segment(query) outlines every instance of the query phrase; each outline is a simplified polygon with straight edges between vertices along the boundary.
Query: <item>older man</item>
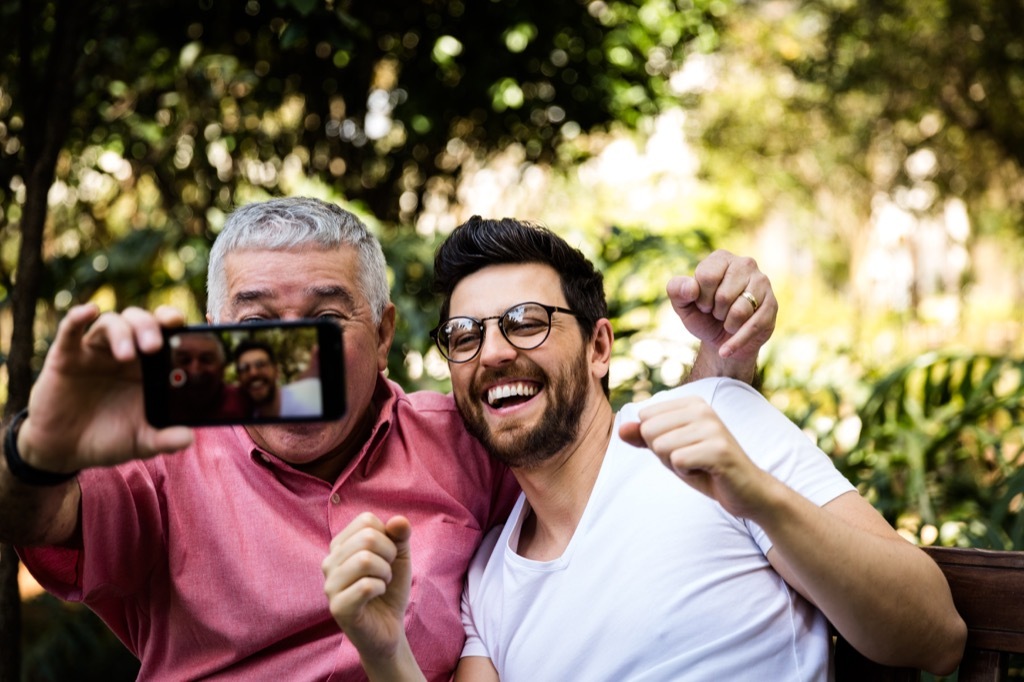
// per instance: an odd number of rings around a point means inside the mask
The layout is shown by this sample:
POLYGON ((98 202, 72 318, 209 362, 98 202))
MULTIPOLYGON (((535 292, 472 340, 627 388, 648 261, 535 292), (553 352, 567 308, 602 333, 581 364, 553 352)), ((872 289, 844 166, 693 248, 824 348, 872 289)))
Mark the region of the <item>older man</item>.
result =
MULTIPOLYGON (((160 326, 182 324, 181 314, 168 308, 99 314, 94 306, 73 307, 63 321, 29 400, 29 409, 7 427, 0 477, 0 539, 17 544, 26 564, 49 592, 92 607, 141 661, 141 679, 359 679, 359 653, 337 629, 324 603, 320 562, 332 538, 365 509, 381 514, 400 508, 418 527, 414 595, 405 624, 411 646, 428 677, 447 680, 458 659, 463 639, 458 603, 466 568, 484 533, 507 516, 516 487, 505 466, 491 460, 465 429, 450 396, 425 392, 408 394, 383 376, 396 324, 381 246, 356 217, 332 204, 296 197, 247 205, 233 212, 213 246, 208 276, 209 322, 312 318, 335 320, 343 329, 348 411, 341 420, 311 424, 155 430, 144 419, 137 353, 156 351, 162 342, 160 326)), ((706 367, 750 377, 757 348, 771 331, 775 309, 766 280, 748 260, 716 260, 707 287, 685 280, 676 301, 705 343, 706 367), (758 313, 740 293, 749 290, 763 303, 758 313), (738 344, 740 350, 727 361, 718 353, 738 344)))

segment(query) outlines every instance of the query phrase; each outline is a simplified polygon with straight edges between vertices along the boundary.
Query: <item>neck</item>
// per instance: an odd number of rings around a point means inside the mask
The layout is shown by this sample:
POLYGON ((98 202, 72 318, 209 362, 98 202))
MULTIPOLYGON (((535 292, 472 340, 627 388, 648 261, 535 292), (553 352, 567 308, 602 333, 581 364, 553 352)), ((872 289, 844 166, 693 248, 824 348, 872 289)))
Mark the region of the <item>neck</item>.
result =
POLYGON ((318 459, 307 464, 294 466, 299 470, 333 484, 345 469, 367 444, 377 416, 376 405, 371 405, 361 422, 356 425, 352 434, 348 435, 338 447, 318 459))
POLYGON ((569 446, 537 467, 512 470, 525 494, 531 509, 524 522, 517 551, 522 556, 536 560, 550 560, 561 555, 571 539, 588 502, 610 441, 615 416, 607 399, 602 394, 584 413, 578 438, 569 446))

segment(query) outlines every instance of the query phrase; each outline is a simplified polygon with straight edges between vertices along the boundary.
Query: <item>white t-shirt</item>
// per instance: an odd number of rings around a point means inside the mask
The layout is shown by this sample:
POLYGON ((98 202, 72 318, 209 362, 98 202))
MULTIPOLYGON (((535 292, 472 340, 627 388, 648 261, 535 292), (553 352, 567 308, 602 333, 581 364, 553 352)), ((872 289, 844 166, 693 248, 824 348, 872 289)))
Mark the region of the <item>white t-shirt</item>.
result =
MULTIPOLYGON (((755 680, 759 682, 828 679, 830 643, 826 618, 784 582, 764 557, 772 543, 756 524, 734 516, 672 474, 651 451, 631 447, 617 437, 619 422, 635 420, 642 403, 625 406, 617 417, 613 437, 580 524, 562 556, 550 562, 529 561, 515 553, 527 504, 521 496, 506 525, 489 533, 471 565, 463 598, 463 620, 468 636, 462 655, 490 657, 502 680, 655 680, 755 680)), ((750 386, 725 378, 697 381, 651 398, 651 402, 698 394, 711 404, 751 459, 819 506, 853 489, 823 452, 750 386)))
POLYGON ((317 378, 306 378, 284 385, 280 387, 281 399, 279 417, 295 417, 314 416, 322 414, 321 381, 317 378))

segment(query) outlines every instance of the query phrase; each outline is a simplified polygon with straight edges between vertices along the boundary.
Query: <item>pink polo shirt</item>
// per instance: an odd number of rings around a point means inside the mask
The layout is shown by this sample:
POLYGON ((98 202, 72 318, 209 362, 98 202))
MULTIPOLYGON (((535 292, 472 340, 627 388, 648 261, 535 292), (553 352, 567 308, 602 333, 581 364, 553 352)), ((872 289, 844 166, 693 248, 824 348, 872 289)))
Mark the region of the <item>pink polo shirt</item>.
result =
POLYGON ((460 598, 466 568, 485 531, 505 519, 517 492, 508 470, 492 462, 475 439, 466 433, 451 397, 429 392, 405 394, 395 383, 381 379, 375 394, 381 412, 369 441, 332 486, 259 451, 242 427, 197 429, 195 445, 180 453, 81 473, 84 551, 55 548, 19 548, 22 559, 45 588, 61 598, 87 603, 141 661, 140 680, 182 680, 216 676, 221 679, 342 680, 365 679, 357 654, 328 612, 320 566, 332 537, 364 510, 385 517, 401 512, 413 525, 411 548, 414 572, 406 629, 413 650, 428 679, 447 679, 458 661, 464 638, 460 615, 460 598))

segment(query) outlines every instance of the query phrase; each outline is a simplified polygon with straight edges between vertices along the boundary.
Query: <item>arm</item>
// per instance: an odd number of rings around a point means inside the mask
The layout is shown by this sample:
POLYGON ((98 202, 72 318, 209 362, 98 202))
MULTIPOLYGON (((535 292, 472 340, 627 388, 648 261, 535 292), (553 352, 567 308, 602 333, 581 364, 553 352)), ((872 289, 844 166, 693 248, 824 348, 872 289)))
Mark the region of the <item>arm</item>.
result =
POLYGON ((498 682, 499 676, 492 662, 489 658, 478 656, 468 656, 460 659, 454 678, 455 682, 498 682))
POLYGON ((723 375, 751 384, 755 376, 758 352, 773 333, 778 307, 769 279, 759 270, 754 259, 736 256, 724 250, 718 250, 699 263, 692 277, 675 277, 666 285, 669 299, 687 330, 702 343, 687 381, 723 375), (756 307, 747 295, 757 302, 756 307))
POLYGON ((767 558, 784 579, 819 608, 850 643, 867 657, 885 664, 918 667, 940 675, 952 673, 960 661, 966 639, 966 626, 955 609, 946 579, 935 562, 919 548, 899 537, 877 511, 855 492, 846 493, 820 508, 791 492, 778 498, 759 522, 774 542, 767 558))
MULTIPOLYGON (((80 306, 72 309, 61 323, 42 370, 30 394, 28 418, 21 423, 15 440, 18 457, 29 467, 52 473, 71 472, 94 466, 107 466, 131 459, 179 450, 191 444, 192 432, 184 427, 156 430, 145 422, 137 347, 154 352, 162 342, 157 317, 139 309, 99 316, 95 306, 80 306)), ((17 479, 10 471, 5 459, 0 468, 0 540, 14 544, 67 544, 74 541, 79 522, 80 489, 75 479, 57 486, 29 485, 17 479)), ((165 308, 160 314, 164 322, 181 324, 180 314, 165 308)))
POLYGON ((843 494, 820 508, 752 462, 711 407, 701 399, 690 397, 649 406, 640 413, 641 423, 624 425, 620 434, 631 443, 648 447, 686 483, 720 503, 730 514, 755 521, 773 542, 767 560, 792 587, 817 606, 852 645, 868 657, 888 665, 921 667, 942 675, 956 668, 966 639, 966 627, 955 608, 943 573, 924 552, 899 537, 874 509, 854 492, 843 494))
POLYGON ((322 563, 330 612, 343 631, 359 652, 362 665, 370 681, 425 680, 412 652, 405 634, 404 617, 408 603, 411 584, 411 567, 409 545, 411 530, 408 520, 400 516, 389 519, 386 524, 370 513, 362 513, 332 540, 329 553, 322 563))

